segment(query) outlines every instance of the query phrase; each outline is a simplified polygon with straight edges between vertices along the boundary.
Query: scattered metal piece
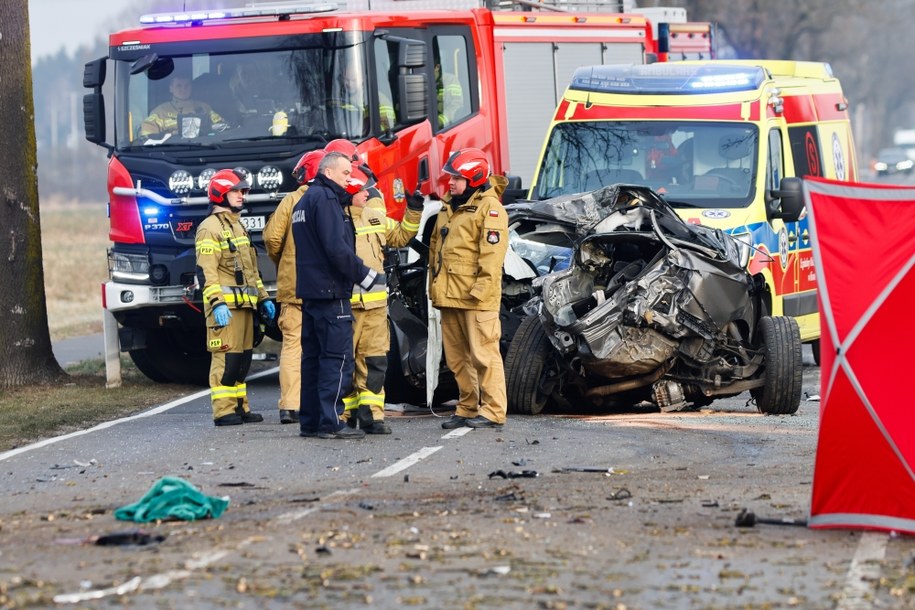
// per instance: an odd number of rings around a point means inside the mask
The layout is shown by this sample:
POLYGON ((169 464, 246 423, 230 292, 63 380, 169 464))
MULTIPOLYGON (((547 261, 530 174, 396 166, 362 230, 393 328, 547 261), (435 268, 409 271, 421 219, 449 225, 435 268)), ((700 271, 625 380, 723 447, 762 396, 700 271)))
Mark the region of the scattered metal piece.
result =
POLYGON ((798 526, 807 527, 807 519, 795 519, 785 518, 777 519, 758 517, 752 512, 742 509, 736 517, 735 524, 738 527, 753 527, 758 523, 762 524, 798 526))
POLYGON ((374 505, 364 501, 362 501, 358 503, 358 507, 363 509, 366 510, 371 511, 375 509, 374 505))
POLYGON ((620 488, 606 499, 613 501, 618 501, 632 498, 632 494, 628 489, 624 488, 620 488))
POLYGON ((614 472, 613 468, 593 467, 562 467, 554 469, 554 472, 573 472, 594 473, 613 474, 614 472))
POLYGON ((497 477, 505 479, 524 478, 535 478, 539 476, 538 472, 534 470, 524 470, 520 472, 498 470, 491 473, 487 476, 491 479, 497 477))
POLYGON ((701 504, 702 507, 719 507, 719 503, 715 500, 704 500, 701 504))

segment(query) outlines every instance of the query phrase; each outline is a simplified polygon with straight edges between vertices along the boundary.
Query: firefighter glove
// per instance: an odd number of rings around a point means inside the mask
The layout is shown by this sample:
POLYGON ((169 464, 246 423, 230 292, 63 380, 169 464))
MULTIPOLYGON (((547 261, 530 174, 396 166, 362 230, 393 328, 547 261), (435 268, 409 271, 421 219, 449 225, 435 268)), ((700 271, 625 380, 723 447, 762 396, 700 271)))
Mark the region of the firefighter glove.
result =
POLYGON ((424 203, 425 199, 422 193, 418 187, 413 194, 406 197, 407 202, 407 206, 409 210, 418 211, 422 211, 424 207, 424 203))
POLYGON ((260 303, 259 307, 261 315, 268 321, 274 320, 276 311, 274 303, 268 300, 260 303))
POLYGON ((220 327, 224 327, 228 325, 231 318, 232 314, 227 305, 223 303, 219 303, 213 310, 213 315, 216 325, 220 327))

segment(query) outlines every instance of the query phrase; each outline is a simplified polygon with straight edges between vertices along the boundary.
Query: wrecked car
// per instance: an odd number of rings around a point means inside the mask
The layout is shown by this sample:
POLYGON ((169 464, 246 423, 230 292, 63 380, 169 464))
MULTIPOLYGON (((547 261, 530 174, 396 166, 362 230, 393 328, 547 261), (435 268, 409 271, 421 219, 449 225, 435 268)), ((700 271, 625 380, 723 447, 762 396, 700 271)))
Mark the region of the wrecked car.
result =
POLYGON ((524 314, 506 346, 505 365, 510 413, 536 414, 546 407, 617 409, 648 402, 665 411, 702 407, 716 399, 749 391, 760 413, 788 414, 796 412, 800 404, 802 372, 800 335, 795 319, 769 315, 765 283, 745 271, 750 247, 719 230, 684 222, 663 198, 645 186, 613 185, 591 192, 507 206, 515 249, 539 275, 530 284, 534 296, 523 305, 524 314), (566 251, 571 243, 570 256, 557 258, 556 253, 566 251))

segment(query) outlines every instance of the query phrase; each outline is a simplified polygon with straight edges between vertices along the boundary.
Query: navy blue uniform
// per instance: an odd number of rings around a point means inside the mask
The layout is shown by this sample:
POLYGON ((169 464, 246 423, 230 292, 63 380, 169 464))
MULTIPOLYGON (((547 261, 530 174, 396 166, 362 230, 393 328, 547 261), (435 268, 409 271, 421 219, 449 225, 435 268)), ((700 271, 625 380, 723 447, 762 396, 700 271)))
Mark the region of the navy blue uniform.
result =
POLYGON ((335 432, 344 427, 338 416, 343 412, 343 399, 351 390, 354 366, 352 316, 350 301, 354 284, 371 286, 377 274, 363 263, 355 253, 355 235, 353 223, 344 206, 349 202, 349 196, 344 189, 320 173, 293 209, 292 230, 296 253, 296 296, 302 299, 302 342, 300 428, 303 434, 335 432))

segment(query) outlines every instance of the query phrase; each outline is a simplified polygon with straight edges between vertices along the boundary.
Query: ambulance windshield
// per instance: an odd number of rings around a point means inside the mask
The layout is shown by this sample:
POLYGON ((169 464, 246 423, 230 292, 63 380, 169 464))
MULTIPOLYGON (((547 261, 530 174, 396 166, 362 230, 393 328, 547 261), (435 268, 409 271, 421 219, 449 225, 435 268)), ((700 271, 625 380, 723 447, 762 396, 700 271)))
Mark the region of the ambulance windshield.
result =
POLYGON ((745 207, 754 200, 759 137, 757 127, 750 125, 729 123, 697 122, 600 121, 596 122, 571 122, 558 124, 551 134, 531 199, 540 200, 561 195, 591 191, 610 184, 622 183, 648 186, 677 205, 700 207, 745 207))
POLYGON ((154 45, 138 58, 136 52, 119 54, 113 49, 116 73, 115 118, 117 146, 139 148, 186 146, 225 148, 256 140, 288 145, 290 139, 319 139, 326 141, 337 138, 357 140, 367 136, 372 126, 365 56, 366 48, 358 33, 341 32, 334 35, 310 34, 296 37, 294 46, 270 44, 268 38, 258 44, 236 41, 237 49, 233 51, 222 44, 219 53, 186 53, 187 43, 154 45))

